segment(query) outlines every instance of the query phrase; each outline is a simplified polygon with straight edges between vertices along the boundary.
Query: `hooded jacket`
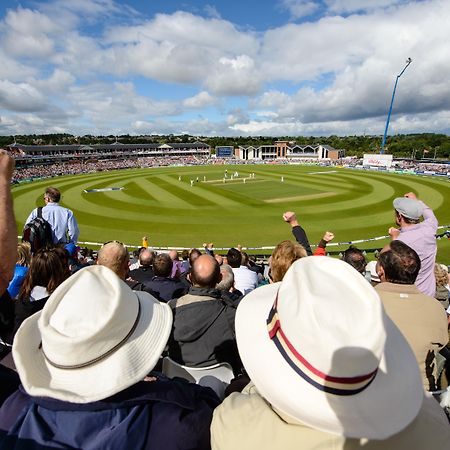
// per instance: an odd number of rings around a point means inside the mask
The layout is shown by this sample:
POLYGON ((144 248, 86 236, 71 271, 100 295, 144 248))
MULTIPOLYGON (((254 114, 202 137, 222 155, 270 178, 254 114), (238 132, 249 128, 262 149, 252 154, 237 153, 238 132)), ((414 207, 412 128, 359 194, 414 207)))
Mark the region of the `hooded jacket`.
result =
POLYGON ((192 367, 205 367, 222 362, 230 363, 235 373, 239 372, 242 366, 236 344, 234 322, 237 304, 221 299, 221 294, 219 290, 191 287, 186 295, 169 303, 172 309, 174 318, 172 331, 169 341, 169 356, 175 361, 181 364, 192 367))

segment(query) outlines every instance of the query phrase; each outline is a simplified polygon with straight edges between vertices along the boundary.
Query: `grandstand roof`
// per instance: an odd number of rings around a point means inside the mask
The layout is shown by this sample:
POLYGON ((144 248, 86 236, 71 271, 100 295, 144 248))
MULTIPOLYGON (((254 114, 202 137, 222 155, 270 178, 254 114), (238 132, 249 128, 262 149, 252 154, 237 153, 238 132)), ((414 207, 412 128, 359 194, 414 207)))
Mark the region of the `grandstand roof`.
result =
POLYGON ((71 145, 27 145, 15 144, 9 147, 17 148, 28 154, 38 153, 43 154, 53 152, 81 153, 87 151, 93 151, 97 150, 102 151, 112 150, 115 151, 120 150, 122 151, 143 149, 141 150, 176 149, 200 149, 209 150, 210 146, 202 142, 186 143, 151 144, 124 144, 116 142, 112 144, 71 145))

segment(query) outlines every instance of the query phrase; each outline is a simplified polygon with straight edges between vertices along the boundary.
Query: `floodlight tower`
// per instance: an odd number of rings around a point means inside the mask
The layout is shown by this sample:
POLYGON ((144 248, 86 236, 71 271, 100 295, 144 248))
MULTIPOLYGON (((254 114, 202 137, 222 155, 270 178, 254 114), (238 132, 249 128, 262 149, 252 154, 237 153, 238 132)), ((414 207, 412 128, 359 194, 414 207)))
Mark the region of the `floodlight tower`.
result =
POLYGON ((402 71, 397 75, 393 91, 389 110, 387 118, 386 125, 384 133, 381 147, 380 154, 384 154, 384 149, 386 141, 387 133, 390 120, 395 94, 399 78, 400 78, 410 64, 411 64, 412 60, 413 59, 409 58, 406 60, 406 64, 402 71))

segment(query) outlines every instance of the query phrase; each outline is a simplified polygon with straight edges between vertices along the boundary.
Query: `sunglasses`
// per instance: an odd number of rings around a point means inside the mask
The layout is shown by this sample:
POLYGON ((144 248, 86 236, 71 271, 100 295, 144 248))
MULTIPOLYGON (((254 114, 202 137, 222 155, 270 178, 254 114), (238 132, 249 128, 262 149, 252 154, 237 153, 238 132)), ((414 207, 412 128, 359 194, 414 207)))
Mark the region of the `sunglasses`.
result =
POLYGON ((109 241, 108 241, 104 243, 103 243, 102 247, 103 247, 108 244, 113 243, 115 243, 125 247, 125 245, 121 242, 117 240, 111 240, 109 241))

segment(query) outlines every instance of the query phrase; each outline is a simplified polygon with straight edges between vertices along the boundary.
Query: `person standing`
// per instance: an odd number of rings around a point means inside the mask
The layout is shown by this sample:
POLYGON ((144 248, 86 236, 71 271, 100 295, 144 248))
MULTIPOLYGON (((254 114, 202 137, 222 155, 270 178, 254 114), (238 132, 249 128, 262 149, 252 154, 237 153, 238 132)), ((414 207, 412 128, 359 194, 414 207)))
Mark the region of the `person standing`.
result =
POLYGON ((421 292, 431 297, 435 297, 436 285, 434 271, 434 266, 437 252, 436 235, 438 225, 438 221, 430 207, 418 199, 414 193, 410 192, 404 195, 404 197, 396 198, 393 203, 395 211, 396 224, 401 227, 399 229, 391 227, 389 233, 393 240, 397 239, 403 242, 416 251, 420 259, 421 267, 415 284, 421 292), (422 215, 424 220, 420 221, 422 215))
MULTIPOLYGON (((53 244, 59 244, 76 243, 79 235, 79 228, 75 217, 72 211, 59 205, 61 194, 57 188, 52 187, 48 187, 45 191, 44 197, 45 205, 42 209, 42 217, 51 225, 53 244)), ((38 216, 38 208, 35 208, 31 213, 25 222, 26 224, 30 222, 38 216)))

